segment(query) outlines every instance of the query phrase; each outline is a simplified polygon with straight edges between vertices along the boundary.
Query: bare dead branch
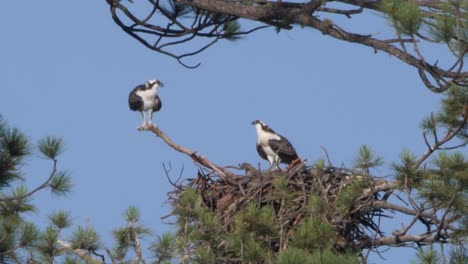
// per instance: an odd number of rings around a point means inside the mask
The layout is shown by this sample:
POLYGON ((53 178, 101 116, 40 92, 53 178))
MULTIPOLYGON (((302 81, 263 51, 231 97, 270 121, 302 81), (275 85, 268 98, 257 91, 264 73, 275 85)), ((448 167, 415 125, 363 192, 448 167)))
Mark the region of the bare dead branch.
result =
POLYGON ((171 169, 172 171, 172 167, 170 163, 169 164, 169 169, 167 169, 165 164, 163 162, 163 168, 165 172, 166 177, 171 185, 177 189, 182 189, 182 185, 179 184, 179 180, 181 179, 184 169, 184 167, 183 165, 181 171, 178 176, 175 181, 172 180, 170 174, 171 169))
POLYGON ((158 128, 152 125, 147 126, 142 129, 144 130, 152 132, 162 139, 167 145, 175 150, 184 154, 188 156, 196 163, 202 165, 202 166, 215 171, 219 173, 224 177, 228 176, 233 174, 219 166, 214 164, 205 157, 200 156, 196 152, 189 149, 183 146, 179 145, 174 142, 164 133, 158 128))
POLYGON ((460 143, 460 144, 448 147, 439 147, 439 150, 451 150, 460 148, 468 145, 468 141, 464 141, 466 142, 460 143))
POLYGON ((383 209, 387 209, 397 211, 404 214, 412 216, 415 216, 419 214, 420 216, 425 218, 432 219, 433 215, 427 212, 420 212, 420 210, 414 210, 414 209, 399 205, 380 200, 378 201, 373 201, 372 206, 383 209))
POLYGON ((408 232, 410 228, 414 226, 414 225, 421 216, 421 214, 423 210, 421 208, 416 215, 413 218, 409 224, 405 227, 400 230, 394 230, 392 233, 392 235, 396 236, 400 236, 404 235, 408 232))
POLYGON ((331 168, 333 166, 331 162, 330 158, 326 149, 322 146, 319 147, 324 151, 324 152, 326 156, 327 160, 328 163, 331 168))
POLYGON ((360 247, 365 248, 385 246, 392 246, 396 247, 405 245, 405 243, 411 242, 423 244, 425 243, 430 244, 428 243, 433 243, 437 240, 435 238, 428 235, 424 233, 423 234, 415 235, 393 236, 384 237, 372 239, 368 239, 364 241, 360 241, 357 245, 360 247))

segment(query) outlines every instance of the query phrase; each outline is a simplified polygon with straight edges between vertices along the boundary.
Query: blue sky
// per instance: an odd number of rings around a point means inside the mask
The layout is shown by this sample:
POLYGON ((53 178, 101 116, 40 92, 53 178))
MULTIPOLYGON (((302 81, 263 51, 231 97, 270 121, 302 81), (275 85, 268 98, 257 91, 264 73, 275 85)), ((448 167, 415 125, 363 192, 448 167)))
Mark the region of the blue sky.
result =
MULTIPOLYGON (((164 107, 152 120, 177 143, 199 152, 218 164, 235 165, 245 161, 266 167, 268 163, 259 158, 255 149, 256 133, 250 122, 260 118, 292 142, 300 156, 311 162, 324 156, 320 146, 326 147, 333 163, 351 165, 360 145, 367 144, 387 162, 375 174, 390 176, 390 163, 396 161, 404 147, 419 155, 426 149, 418 126, 423 117, 437 109, 440 96, 429 92, 419 79, 416 70, 383 53, 374 54, 371 49, 325 37, 311 29, 296 29, 276 34, 274 29, 267 29, 235 42, 223 41, 188 62, 202 62, 201 66, 194 70, 185 69, 172 59, 149 50, 125 34, 112 20, 106 1, 52 1, 6 1, 0 11, 0 29, 3 34, 0 46, 0 112, 11 125, 25 131, 34 141, 48 135, 61 136, 66 143, 66 152, 59 158, 59 167, 71 173, 75 187, 70 195, 58 199, 43 191, 35 200, 39 210, 30 217, 45 225, 47 214, 58 209, 70 209, 76 225, 86 225, 87 218, 102 236, 105 244, 110 247, 111 230, 123 224, 123 212, 131 204, 141 209, 144 223, 158 234, 171 228, 160 219, 170 211, 164 203, 171 188, 166 179, 163 164, 171 164, 176 177, 184 167, 183 178, 195 177, 196 168, 190 159, 174 151, 149 132, 139 132, 134 128, 141 123, 140 114, 128 110, 127 97, 130 90, 149 79, 161 79, 166 86, 159 90, 164 107)), ((51 163, 34 155, 25 168, 28 186, 32 188, 47 178, 51 163)), ((375 14, 368 14, 348 26, 353 27, 367 26, 370 32, 388 33, 386 20, 375 14)), ((388 261, 372 256, 373 263, 406 262, 414 256, 390 251, 384 254, 388 261)), ((443 48, 426 48, 436 57, 444 57, 443 48)))

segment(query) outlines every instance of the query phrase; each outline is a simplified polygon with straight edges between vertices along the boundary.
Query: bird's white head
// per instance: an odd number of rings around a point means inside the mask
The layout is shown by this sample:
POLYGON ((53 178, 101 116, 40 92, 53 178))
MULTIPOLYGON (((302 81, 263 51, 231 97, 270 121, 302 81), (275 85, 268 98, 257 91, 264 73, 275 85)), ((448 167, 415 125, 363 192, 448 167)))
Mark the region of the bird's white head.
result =
POLYGON ((163 87, 164 85, 163 83, 158 80, 154 79, 150 80, 149 79, 146 83, 147 87, 151 88, 155 88, 156 89, 160 87, 163 87))
POLYGON ((266 142, 271 139, 274 139, 279 140, 280 138, 280 136, 275 133, 269 126, 262 121, 260 120, 256 120, 252 122, 252 126, 253 124, 255 126, 258 138, 257 137, 257 142, 266 142))
POLYGON ((267 131, 271 130, 263 121, 259 120, 256 120, 251 123, 251 124, 255 126, 256 129, 258 134, 260 134, 267 131))
POLYGON ((251 123, 251 124, 255 126, 255 127, 262 128, 264 130, 268 130, 269 127, 268 126, 266 123, 260 120, 256 120, 251 123))

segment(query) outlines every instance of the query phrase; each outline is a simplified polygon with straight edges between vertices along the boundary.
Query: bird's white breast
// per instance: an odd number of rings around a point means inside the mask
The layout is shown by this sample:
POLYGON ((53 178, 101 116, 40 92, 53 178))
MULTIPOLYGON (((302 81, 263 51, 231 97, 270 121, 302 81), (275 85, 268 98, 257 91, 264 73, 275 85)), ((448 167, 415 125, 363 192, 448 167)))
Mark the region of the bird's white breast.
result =
POLYGON ((143 110, 146 111, 153 108, 156 103, 155 100, 155 98, 157 94, 157 88, 150 88, 152 89, 144 90, 140 90, 135 93, 142 98, 143 102, 143 110))
POLYGON ((274 160, 277 155, 278 154, 274 152, 270 147, 271 146, 265 145, 267 146, 262 145, 263 150, 267 156, 269 160, 274 160))
POLYGON ((257 143, 261 146, 267 157, 267 158, 272 165, 274 161, 278 159, 278 154, 273 151, 269 145, 269 140, 274 139, 280 140, 279 139, 281 138, 277 135, 269 132, 264 131, 260 128, 261 129, 257 129, 258 135, 257 143))
POLYGON ((282 139, 279 136, 273 133, 268 132, 261 129, 260 125, 256 125, 257 135, 258 135, 257 142, 259 144, 264 147, 268 146, 268 141, 272 139, 278 140, 282 139))

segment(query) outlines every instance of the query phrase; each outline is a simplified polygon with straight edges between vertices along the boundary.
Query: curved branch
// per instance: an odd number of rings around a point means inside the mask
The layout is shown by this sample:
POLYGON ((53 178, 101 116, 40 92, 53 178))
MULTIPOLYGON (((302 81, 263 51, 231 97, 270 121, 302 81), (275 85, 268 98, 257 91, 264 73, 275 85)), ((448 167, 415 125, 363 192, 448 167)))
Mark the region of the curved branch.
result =
POLYGON ((174 142, 162 131, 158 128, 152 125, 148 125, 142 128, 142 130, 154 132, 153 133, 157 136, 161 138, 169 147, 188 156, 196 163, 201 165, 206 168, 210 169, 219 173, 223 177, 228 176, 232 176, 232 173, 217 165, 211 162, 208 158, 200 156, 196 152, 178 144, 174 142))
POLYGON ((23 200, 30 197, 37 192, 50 186, 50 184, 57 171, 57 162, 59 162, 55 159, 53 159, 53 165, 52 170, 47 180, 37 187, 31 191, 21 196, 6 197, 0 198, 0 202, 9 201, 16 201, 23 200))

